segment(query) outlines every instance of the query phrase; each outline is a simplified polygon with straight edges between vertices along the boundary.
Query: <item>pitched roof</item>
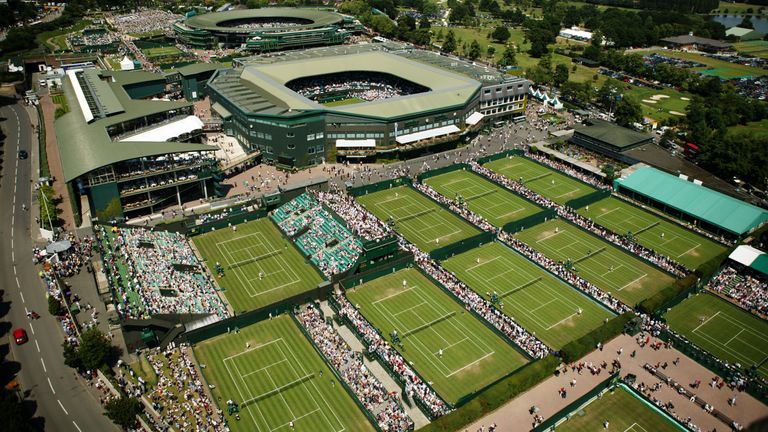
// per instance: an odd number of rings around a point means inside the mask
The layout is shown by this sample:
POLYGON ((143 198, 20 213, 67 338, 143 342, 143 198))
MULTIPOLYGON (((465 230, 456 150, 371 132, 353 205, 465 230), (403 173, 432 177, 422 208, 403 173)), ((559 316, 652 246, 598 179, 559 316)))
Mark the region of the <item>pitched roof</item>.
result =
POLYGON ((619 178, 615 182, 625 188, 662 203, 667 206, 711 224, 736 235, 742 235, 768 221, 768 211, 697 184, 669 174, 648 166, 643 166, 624 178, 619 178))
POLYGON ((678 36, 674 36, 661 39, 661 41, 670 43, 674 44, 687 45, 691 44, 704 45, 720 48, 730 48, 731 44, 717 40, 690 35, 682 35, 678 36))
POLYGON ((597 119, 589 119, 587 125, 578 125, 574 127, 576 133, 604 142, 616 147, 623 148, 633 146, 637 144, 651 140, 653 136, 643 133, 605 121, 597 119))

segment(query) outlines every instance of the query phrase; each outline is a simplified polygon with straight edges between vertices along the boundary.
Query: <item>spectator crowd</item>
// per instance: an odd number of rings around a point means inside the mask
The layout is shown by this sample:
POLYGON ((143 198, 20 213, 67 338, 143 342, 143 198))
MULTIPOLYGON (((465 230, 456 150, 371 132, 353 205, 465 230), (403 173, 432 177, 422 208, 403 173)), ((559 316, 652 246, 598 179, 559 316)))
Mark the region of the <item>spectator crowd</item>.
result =
POLYGON ((720 271, 720 272, 709 281, 706 288, 714 292, 727 297, 733 302, 737 304, 741 307, 750 311, 756 311, 758 315, 765 317, 768 313, 768 283, 744 272, 739 272, 736 268, 726 265, 720 271))

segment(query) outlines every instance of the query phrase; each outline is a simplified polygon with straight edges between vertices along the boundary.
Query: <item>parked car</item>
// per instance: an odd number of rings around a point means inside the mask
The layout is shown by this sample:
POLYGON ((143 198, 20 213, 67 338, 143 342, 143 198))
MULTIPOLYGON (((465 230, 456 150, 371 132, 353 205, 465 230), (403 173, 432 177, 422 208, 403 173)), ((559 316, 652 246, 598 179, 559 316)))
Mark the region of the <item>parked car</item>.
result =
POLYGON ((13 331, 13 335, 15 342, 17 345, 21 345, 27 342, 28 342, 28 338, 27 334, 25 330, 21 328, 18 328, 13 331))

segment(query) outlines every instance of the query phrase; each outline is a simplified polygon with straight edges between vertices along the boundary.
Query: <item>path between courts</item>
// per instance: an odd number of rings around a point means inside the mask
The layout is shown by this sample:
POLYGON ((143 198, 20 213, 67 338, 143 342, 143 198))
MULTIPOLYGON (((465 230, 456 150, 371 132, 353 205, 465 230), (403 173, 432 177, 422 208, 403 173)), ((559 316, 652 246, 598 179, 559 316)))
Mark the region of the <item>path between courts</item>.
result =
MULTIPOLYGON (((583 362, 597 365, 605 361, 609 363, 618 356, 622 365, 622 376, 631 373, 637 376, 637 381, 650 386, 660 381, 641 367, 646 363, 668 362, 668 368, 660 371, 694 392, 697 396, 746 428, 752 423, 768 415, 768 408, 757 400, 746 393, 733 391, 725 387, 721 390, 707 385, 715 374, 675 349, 662 349, 655 351, 648 345, 641 349, 632 336, 620 335, 607 344, 602 351, 595 351, 583 358, 583 362), (701 386, 693 391, 688 384, 701 379, 701 386), (727 399, 737 394, 736 406, 728 406, 727 399), (678 356, 681 360, 676 367, 672 363, 678 356), (632 350, 638 351, 635 358, 629 357, 632 350), (617 355, 618 348, 623 348, 623 354, 617 355)), ((550 378, 489 414, 464 428, 470 432, 496 422, 499 432, 530 430, 533 426, 533 417, 528 411, 534 405, 540 408, 539 415, 547 419, 576 399, 586 393, 608 377, 606 369, 600 375, 593 375, 585 368, 580 375, 569 368, 567 372, 550 378), (557 394, 561 386, 567 390, 567 398, 563 399, 557 394), (577 381, 575 389, 569 386, 574 377, 577 381)), ((730 426, 723 423, 665 384, 653 395, 663 401, 672 401, 679 416, 684 418, 689 417, 703 430, 730 430, 730 426)), ((658 340, 651 338, 652 343, 658 340)))

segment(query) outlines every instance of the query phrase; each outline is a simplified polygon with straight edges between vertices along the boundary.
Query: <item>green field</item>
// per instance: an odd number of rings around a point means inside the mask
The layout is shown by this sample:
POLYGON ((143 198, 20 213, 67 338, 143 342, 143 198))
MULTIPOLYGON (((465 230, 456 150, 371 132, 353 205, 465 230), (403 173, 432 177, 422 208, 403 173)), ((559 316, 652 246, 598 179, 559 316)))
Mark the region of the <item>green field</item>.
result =
POLYGON ((674 281, 672 277, 628 253, 597 237, 590 234, 563 220, 556 219, 526 229, 514 235, 551 259, 564 262, 571 259, 578 275, 627 304, 631 306, 636 304, 668 286, 674 281))
POLYGON ((212 275, 216 275, 215 263, 219 262, 225 270, 225 275, 217 281, 224 290, 224 294, 236 313, 252 310, 271 304, 286 298, 315 288, 323 280, 320 275, 288 241, 283 238, 280 232, 267 217, 258 220, 238 225, 237 230, 223 229, 193 237, 193 242, 202 255, 212 275))
POLYGON ((479 234, 478 230, 458 216, 447 210, 417 191, 408 186, 401 186, 357 197, 359 202, 381 220, 386 221, 393 220, 395 230, 423 251, 427 252, 479 234))
POLYGON ((734 134, 745 133, 754 134, 756 138, 763 138, 768 137, 768 119, 764 119, 759 121, 753 122, 749 122, 745 125, 736 125, 728 128, 728 134, 734 134))
POLYGON ((752 41, 741 42, 733 44, 735 48, 739 53, 765 59, 768 59, 768 41, 762 40, 754 40, 752 41))
POLYGON ((629 432, 674 432, 686 430, 633 394, 621 385, 604 393, 600 398, 592 400, 589 404, 575 412, 568 420, 557 426, 557 431, 574 432, 591 432, 606 431, 629 432), (609 422, 608 428, 604 427, 605 420, 609 422))
POLYGON ((743 368, 759 365, 758 371, 764 378, 768 378, 768 322, 760 319, 727 301, 710 294, 699 294, 684 301, 670 310, 665 317, 671 329, 683 335, 691 341, 722 360, 732 363, 740 363, 743 368))
POLYGON ((446 402, 453 404, 464 396, 481 389, 525 364, 527 359, 462 307, 417 270, 407 269, 374 280, 347 292, 348 297, 352 303, 358 305, 362 314, 387 338, 396 330, 402 342, 395 346, 401 354, 433 387, 446 402))
POLYGON ((689 70, 699 72, 709 70, 716 70, 718 76, 725 78, 730 78, 746 76, 760 76, 768 74, 768 70, 729 62, 708 57, 698 54, 690 52, 659 49, 634 51, 642 55, 653 53, 657 53, 665 56, 696 61, 707 66, 704 67, 693 68, 689 70))
POLYGON ((582 182, 523 157, 514 156, 509 158, 502 158, 486 163, 485 167, 512 180, 518 181, 522 178, 524 186, 560 204, 564 204, 568 201, 593 193, 597 190, 582 182))
POLYGON ((578 213, 619 234, 625 234, 631 231, 636 242, 668 257, 692 269, 725 251, 726 247, 655 215, 618 199, 610 197, 578 210, 578 213))
POLYGON ((501 310, 515 320, 549 346, 555 349, 559 349, 569 342, 582 336, 602 324, 605 319, 614 316, 609 311, 504 245, 494 242, 453 257, 442 263, 445 268, 453 273, 475 291, 489 300, 489 293, 496 292, 502 301, 501 310))
POLYGON ((59 94, 52 96, 52 102, 55 104, 59 105, 65 112, 69 112, 69 110, 70 110, 68 105, 67 100, 64 94, 59 94))
POLYGON ((240 421, 226 414, 231 431, 283 432, 304 431, 339 432, 346 430, 373 431, 373 427, 329 369, 289 316, 283 315, 276 318, 248 326, 235 333, 224 334, 196 344, 194 352, 199 363, 206 365, 203 373, 207 383, 215 386, 211 391, 220 409, 227 413, 226 401, 231 399, 240 405, 240 421))
POLYGON ((324 106, 331 107, 348 105, 360 103, 365 102, 365 101, 361 99, 356 97, 351 97, 353 98, 348 98, 331 102, 323 103, 324 106))
POLYGON ((148 58, 152 58, 173 56, 182 54, 181 50, 174 46, 164 46, 166 47, 147 48, 143 48, 142 51, 148 58))
POLYGON ((649 117, 659 121, 672 117, 681 117, 680 113, 684 115, 692 95, 675 90, 666 88, 660 89, 655 89, 647 87, 632 86, 625 94, 632 95, 641 105, 644 117, 649 117))
POLYGON ((544 210, 507 190, 480 176, 469 171, 458 170, 425 179, 425 183, 449 199, 456 199, 457 194, 461 196, 466 203, 468 209, 485 218, 488 222, 497 227, 502 227, 508 223, 537 213, 544 210))

